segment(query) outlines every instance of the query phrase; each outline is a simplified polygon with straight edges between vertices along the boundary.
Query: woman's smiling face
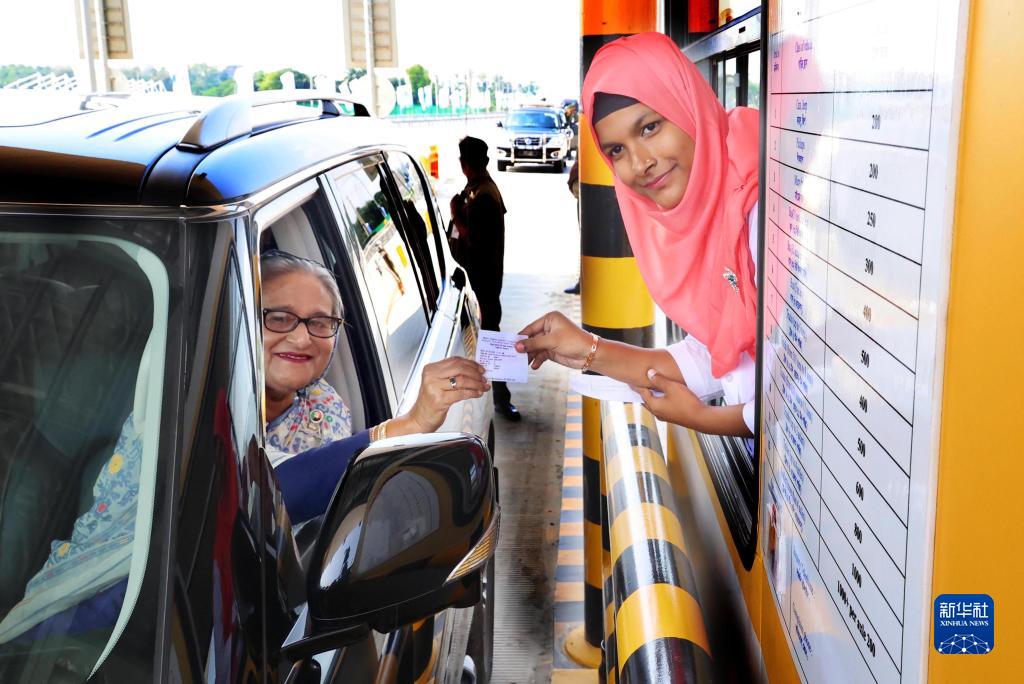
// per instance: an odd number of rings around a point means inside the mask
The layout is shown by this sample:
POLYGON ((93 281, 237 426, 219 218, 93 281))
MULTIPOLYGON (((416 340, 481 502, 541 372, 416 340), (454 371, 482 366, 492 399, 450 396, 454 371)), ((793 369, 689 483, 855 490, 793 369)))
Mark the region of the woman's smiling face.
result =
MULTIPOLYGON (((266 391, 269 396, 277 398, 286 397, 316 380, 326 369, 333 351, 335 338, 320 338, 309 335, 306 327, 301 321, 295 329, 287 333, 276 333, 263 326, 263 337, 266 391)), ((301 318, 317 316, 335 316, 330 295, 318 279, 310 273, 295 271, 275 278, 263 284, 262 303, 264 308, 290 312, 301 318)))
POLYGON ((594 126, 601 150, 611 160, 614 173, 625 185, 641 195, 650 199, 665 211, 676 207, 683 198, 688 184, 694 156, 695 144, 691 136, 657 112, 641 102, 617 110, 600 119, 594 126))

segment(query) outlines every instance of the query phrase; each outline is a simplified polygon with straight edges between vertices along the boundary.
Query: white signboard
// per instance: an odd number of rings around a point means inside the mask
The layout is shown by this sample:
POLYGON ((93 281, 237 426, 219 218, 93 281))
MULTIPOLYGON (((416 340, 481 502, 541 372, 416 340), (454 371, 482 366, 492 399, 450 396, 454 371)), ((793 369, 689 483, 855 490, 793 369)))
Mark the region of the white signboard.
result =
POLYGON ((931 569, 938 426, 957 132, 965 11, 959 0, 772 0, 769 10, 768 144, 764 289, 765 353, 762 404, 762 551, 777 608, 801 676, 808 682, 917 682, 925 679, 931 607, 931 569))

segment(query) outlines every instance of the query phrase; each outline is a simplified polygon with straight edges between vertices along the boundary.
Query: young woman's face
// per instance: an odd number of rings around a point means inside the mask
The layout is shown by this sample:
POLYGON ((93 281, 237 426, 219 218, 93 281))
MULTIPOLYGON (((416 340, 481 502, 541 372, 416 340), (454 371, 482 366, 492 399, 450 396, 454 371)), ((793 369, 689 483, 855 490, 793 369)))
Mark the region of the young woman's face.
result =
MULTIPOLYGON (((266 392, 273 397, 285 397, 310 384, 324 372, 329 362, 335 342, 334 338, 320 338, 309 335, 306 327, 301 321, 295 329, 287 333, 277 333, 263 327, 265 378, 266 392)), ((262 293, 263 308, 286 311, 302 318, 317 316, 333 316, 331 297, 326 289, 314 275, 303 272, 291 272, 264 283, 262 293)))
POLYGON ((682 199, 687 188, 694 156, 695 144, 691 136, 657 112, 642 103, 637 103, 608 114, 594 125, 601 149, 611 161, 615 175, 626 185, 641 195, 650 199, 665 210, 674 208, 682 199))

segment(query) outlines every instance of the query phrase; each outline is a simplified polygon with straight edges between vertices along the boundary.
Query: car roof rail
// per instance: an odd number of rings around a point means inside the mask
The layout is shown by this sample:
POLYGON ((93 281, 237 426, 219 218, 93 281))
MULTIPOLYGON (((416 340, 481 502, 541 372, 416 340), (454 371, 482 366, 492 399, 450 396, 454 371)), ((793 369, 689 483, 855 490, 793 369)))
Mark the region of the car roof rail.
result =
POLYGON ((356 117, 370 117, 369 111, 363 104, 327 91, 305 90, 272 90, 259 92, 246 96, 232 96, 203 111, 177 144, 177 148, 189 151, 207 151, 240 137, 250 135, 253 131, 252 108, 276 104, 320 101, 325 116, 344 116, 337 104, 342 103, 350 105, 356 117))

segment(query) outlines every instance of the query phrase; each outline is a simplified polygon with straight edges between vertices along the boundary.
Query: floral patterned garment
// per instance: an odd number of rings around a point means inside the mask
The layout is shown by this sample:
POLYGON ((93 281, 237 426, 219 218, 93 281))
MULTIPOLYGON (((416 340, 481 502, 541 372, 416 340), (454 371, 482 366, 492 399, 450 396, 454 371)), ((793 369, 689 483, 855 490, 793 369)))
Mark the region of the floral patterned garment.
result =
POLYGON ((335 390, 326 380, 320 379, 297 393, 292 405, 289 409, 268 424, 266 430, 268 456, 275 467, 292 456, 352 435, 352 422, 350 410, 335 390))
POLYGON ((133 421, 133 415, 129 415, 123 425, 112 455, 102 468, 95 481, 91 507, 76 519, 70 540, 52 540, 50 554, 39 572, 28 582, 24 599, 14 606, 0 624, 0 643, 8 641, 49 617, 70 607, 79 604, 128 575, 138 507, 139 484, 142 460, 143 440, 133 421))

